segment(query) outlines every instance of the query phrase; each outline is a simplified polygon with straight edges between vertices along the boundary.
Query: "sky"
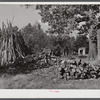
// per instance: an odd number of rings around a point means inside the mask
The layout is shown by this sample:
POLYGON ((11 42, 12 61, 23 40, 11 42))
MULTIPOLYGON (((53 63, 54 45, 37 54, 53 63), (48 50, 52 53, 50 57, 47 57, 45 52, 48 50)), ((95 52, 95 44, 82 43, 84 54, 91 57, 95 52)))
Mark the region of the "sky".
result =
MULTIPOLYGON (((41 17, 38 13, 39 11, 35 9, 35 5, 27 9, 25 6, 23 6, 16 4, 1 4, 0 7, 0 28, 2 26, 2 22, 5 22, 3 23, 7 24, 7 20, 12 22, 13 24, 13 26, 18 26, 19 28, 20 29, 27 25, 29 24, 27 23, 31 23, 33 25, 37 22, 39 22, 40 23, 43 30, 46 31, 48 28, 48 24, 46 23, 42 23, 41 21, 41 17)), ((75 36, 73 37, 77 36, 77 32, 75 30, 74 33, 71 34, 71 36, 75 36)), ((83 25, 85 23, 80 23, 79 27, 83 25)), ((97 17, 100 16, 99 14, 97 17)))
POLYGON ((2 23, 3 21, 6 25, 7 21, 7 20, 13 22, 13 26, 17 26, 16 25, 20 28, 19 29, 24 27, 25 26, 29 23, 31 23, 33 26, 37 21, 41 24, 43 31, 44 29, 44 31, 48 29, 48 27, 47 23, 41 23, 41 16, 39 15, 37 9, 36 11, 34 7, 32 8, 28 8, 27 10, 24 6, 16 5, 12 4, 14 5, 8 4, 2 4, 4 5, 0 5, 0 28, 2 25, 2 23))

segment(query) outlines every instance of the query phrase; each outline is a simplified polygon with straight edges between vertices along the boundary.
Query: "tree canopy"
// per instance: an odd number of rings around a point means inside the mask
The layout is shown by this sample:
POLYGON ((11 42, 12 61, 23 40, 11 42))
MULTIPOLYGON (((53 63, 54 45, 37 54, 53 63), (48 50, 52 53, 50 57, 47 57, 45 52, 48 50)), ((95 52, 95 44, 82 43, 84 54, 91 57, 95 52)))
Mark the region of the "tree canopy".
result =
POLYGON ((80 33, 88 33, 88 29, 89 29, 91 25, 94 25, 94 28, 98 23, 100 18, 99 14, 100 6, 98 5, 38 5, 37 4, 36 9, 40 10, 39 14, 42 16, 42 22, 48 22, 48 23, 51 27, 50 29, 49 27, 49 32, 52 33, 56 33, 61 34, 65 33, 67 34, 71 31, 76 29, 80 31, 80 33))
POLYGON ((78 36, 77 37, 75 42, 74 43, 75 52, 76 50, 78 53, 78 49, 82 47, 85 47, 86 49, 86 53, 88 53, 89 49, 89 42, 87 37, 85 36, 87 35, 80 35, 78 36))
POLYGON ((28 25, 24 27, 21 31, 21 33, 24 39, 26 44, 31 51, 33 52, 37 51, 41 51, 42 49, 42 48, 46 47, 46 46, 48 43, 48 38, 46 34, 45 34, 41 28, 41 25, 39 23, 35 25, 34 26, 29 23, 28 25))
MULTIPOLYGON (((50 26, 49 31, 50 34, 69 34, 75 30, 76 30, 80 31, 77 33, 82 34, 89 34, 89 59, 91 58, 95 59, 97 54, 96 45, 97 47, 97 30, 100 29, 100 5, 93 4, 89 5, 90 4, 86 5, 87 4, 83 5, 38 5, 37 4, 36 9, 41 11, 38 13, 40 14, 42 18, 42 22, 48 22, 49 26, 50 26)), ((100 51, 99 49, 98 52, 100 51)))

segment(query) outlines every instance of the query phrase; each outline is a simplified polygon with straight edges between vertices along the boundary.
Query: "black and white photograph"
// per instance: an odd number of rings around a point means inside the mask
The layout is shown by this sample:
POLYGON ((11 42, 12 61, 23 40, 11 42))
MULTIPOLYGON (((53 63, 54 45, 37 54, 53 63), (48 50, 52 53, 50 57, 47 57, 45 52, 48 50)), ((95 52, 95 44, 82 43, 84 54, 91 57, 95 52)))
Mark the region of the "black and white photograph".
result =
MULTIPOLYGON (((0 89, 50 89, 64 89, 68 90, 73 89, 100 89, 100 4, 72 4, 62 3, 64 4, 42 4, 33 4, 0 4, 0 89)), ((54 92, 59 92, 58 90, 54 92)))

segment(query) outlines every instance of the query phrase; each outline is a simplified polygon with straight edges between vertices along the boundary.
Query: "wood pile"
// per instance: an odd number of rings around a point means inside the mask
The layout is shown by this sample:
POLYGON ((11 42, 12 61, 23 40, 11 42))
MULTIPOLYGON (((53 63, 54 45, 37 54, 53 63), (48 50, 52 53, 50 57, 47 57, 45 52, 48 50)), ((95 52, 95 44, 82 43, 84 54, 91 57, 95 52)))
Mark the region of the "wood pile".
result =
POLYGON ((47 58, 49 59, 46 58, 46 54, 43 55, 39 53, 40 54, 28 55, 24 57, 25 58, 20 57, 15 60, 14 63, 10 63, 6 65, 2 65, 0 66, 0 70, 1 72, 0 73, 1 75, 5 73, 10 74, 15 74, 13 75, 20 73, 26 74, 32 72, 32 71, 37 69, 48 68, 53 65, 54 65, 55 61, 52 61, 52 59, 47 58), (47 61, 48 59, 48 63, 47 61))
POLYGON ((1 39, 0 52, 0 65, 6 65, 12 63, 13 63, 17 60, 16 59, 20 57, 24 58, 24 57, 26 54, 27 47, 26 46, 24 40, 20 34, 19 32, 14 30, 14 26, 13 28, 12 25, 9 21, 9 23, 7 23, 7 27, 3 22, 2 25, 2 32, 1 30, 2 35, 1 39))
POLYGON ((58 70, 59 70, 59 72, 60 78, 68 80, 73 79, 84 79, 99 78, 100 76, 100 66, 96 65, 95 63, 91 62, 85 63, 87 62, 82 62, 81 59, 78 63, 75 61, 70 60, 72 61, 64 61, 62 65, 61 63, 61 65, 58 70))

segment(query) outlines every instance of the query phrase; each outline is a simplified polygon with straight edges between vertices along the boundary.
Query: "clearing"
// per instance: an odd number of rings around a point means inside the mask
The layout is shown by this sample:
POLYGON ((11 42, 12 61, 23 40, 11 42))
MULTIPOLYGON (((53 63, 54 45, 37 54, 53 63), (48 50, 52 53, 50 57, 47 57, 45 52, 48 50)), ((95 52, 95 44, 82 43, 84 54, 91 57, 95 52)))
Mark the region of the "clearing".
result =
POLYGON ((0 88, 3 89, 100 89, 100 78, 98 79, 93 79, 77 80, 69 80, 67 81, 63 79, 59 79, 58 76, 59 72, 58 74, 57 66, 51 66, 50 68, 46 68, 34 70, 32 73, 28 74, 18 74, 14 76, 9 75, 5 75, 0 78, 0 88))

